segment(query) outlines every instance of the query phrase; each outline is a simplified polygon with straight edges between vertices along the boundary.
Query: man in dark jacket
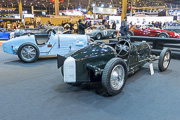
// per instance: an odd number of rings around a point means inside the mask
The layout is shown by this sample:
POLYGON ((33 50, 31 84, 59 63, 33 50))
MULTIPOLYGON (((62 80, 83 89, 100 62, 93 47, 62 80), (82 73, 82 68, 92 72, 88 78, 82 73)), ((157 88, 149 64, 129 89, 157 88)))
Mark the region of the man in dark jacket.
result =
POLYGON ((85 34, 85 30, 86 28, 84 23, 83 25, 83 20, 80 19, 79 21, 78 30, 78 34, 85 34))
POLYGON ((126 16, 125 18, 121 23, 120 31, 121 35, 122 36, 123 36, 127 37, 127 33, 129 29, 128 25, 126 25, 126 16))

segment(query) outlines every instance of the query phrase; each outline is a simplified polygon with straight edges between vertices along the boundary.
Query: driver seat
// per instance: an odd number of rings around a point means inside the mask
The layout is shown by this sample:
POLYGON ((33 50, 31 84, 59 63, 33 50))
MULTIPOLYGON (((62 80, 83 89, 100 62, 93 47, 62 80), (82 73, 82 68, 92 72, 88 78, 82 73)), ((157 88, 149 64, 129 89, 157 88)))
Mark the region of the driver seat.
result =
POLYGON ((49 34, 35 34, 35 38, 37 45, 45 45, 49 40, 49 34))

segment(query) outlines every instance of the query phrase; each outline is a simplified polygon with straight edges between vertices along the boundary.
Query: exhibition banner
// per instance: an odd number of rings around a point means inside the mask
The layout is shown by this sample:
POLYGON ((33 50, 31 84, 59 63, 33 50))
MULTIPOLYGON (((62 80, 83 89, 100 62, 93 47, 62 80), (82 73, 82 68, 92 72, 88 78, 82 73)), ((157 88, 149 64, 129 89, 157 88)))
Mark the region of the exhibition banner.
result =
POLYGON ((93 13, 104 14, 117 14, 117 9, 106 8, 98 7, 93 7, 93 13))

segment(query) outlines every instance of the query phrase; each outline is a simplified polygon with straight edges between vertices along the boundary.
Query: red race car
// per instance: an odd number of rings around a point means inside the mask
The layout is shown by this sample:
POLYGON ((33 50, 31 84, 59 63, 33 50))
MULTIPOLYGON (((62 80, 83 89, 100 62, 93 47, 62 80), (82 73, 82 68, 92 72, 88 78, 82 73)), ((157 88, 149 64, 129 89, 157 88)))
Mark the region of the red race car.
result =
POLYGON ((149 36, 154 37, 169 38, 180 38, 180 34, 170 31, 158 29, 148 26, 145 26, 141 27, 137 26, 133 28, 132 26, 128 32, 128 36, 149 36))

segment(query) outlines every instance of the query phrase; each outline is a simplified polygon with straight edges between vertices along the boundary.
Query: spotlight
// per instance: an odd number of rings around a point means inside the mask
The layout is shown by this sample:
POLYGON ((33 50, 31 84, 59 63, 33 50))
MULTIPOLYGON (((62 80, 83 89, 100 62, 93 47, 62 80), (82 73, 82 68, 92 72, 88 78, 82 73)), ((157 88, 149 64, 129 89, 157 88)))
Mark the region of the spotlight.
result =
POLYGON ((101 7, 104 7, 104 4, 101 4, 101 7))
POLYGON ((112 8, 114 6, 110 5, 109 4, 109 8, 112 8))
POLYGON ((92 7, 95 7, 97 5, 94 3, 93 2, 92 7))

